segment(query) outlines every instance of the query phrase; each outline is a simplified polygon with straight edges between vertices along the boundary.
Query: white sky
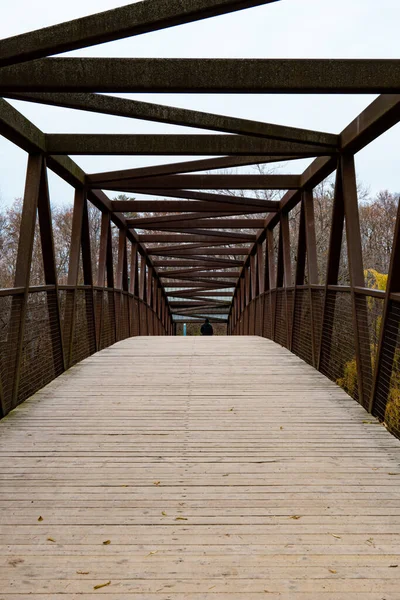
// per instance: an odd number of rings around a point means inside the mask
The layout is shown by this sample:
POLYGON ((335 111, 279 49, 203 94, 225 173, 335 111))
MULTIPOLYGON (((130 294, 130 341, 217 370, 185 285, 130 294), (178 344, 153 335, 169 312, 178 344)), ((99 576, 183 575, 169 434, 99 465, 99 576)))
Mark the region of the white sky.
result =
MULTIPOLYGON (((399 58, 399 40, 400 4, 398 0, 283 0, 275 3, 207 20, 69 53, 63 56, 165 57, 292 58, 399 58)), ((373 100, 375 96, 291 95, 224 95, 134 94, 126 97, 269 122, 338 133, 373 100)), ((197 130, 19 102, 10 102, 46 133, 206 133, 197 130)), ((9 36, 131 3, 127 0, 71 0, 64 2, 49 0, 1 0, 0 39, 9 36)), ((381 189, 400 192, 399 170, 400 164, 400 126, 399 124, 357 155, 357 176, 374 194, 381 189)), ((0 201, 7 204, 23 194, 26 154, 0 136, 0 201)), ((195 157, 79 157, 73 159, 88 172, 93 172, 194 159, 195 157)), ((50 177, 52 203, 64 203, 72 201, 72 189, 55 175, 50 177)), ((283 166, 285 172, 301 172, 308 161, 297 161, 283 166)))

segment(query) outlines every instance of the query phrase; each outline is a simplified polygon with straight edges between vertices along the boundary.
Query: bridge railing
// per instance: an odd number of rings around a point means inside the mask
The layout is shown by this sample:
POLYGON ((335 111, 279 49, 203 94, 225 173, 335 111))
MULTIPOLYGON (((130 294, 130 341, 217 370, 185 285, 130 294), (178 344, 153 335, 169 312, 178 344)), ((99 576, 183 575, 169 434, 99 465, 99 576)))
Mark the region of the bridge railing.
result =
POLYGON ((0 378, 2 385, 2 411, 4 415, 66 370, 92 354, 128 337, 142 335, 166 335, 172 333, 171 326, 159 312, 141 299, 128 292, 111 288, 83 285, 77 287, 44 285, 30 288, 26 296, 23 288, 0 290, 0 378))
MULTIPOLYGON (((67 283, 61 282, 57 272, 50 200, 47 176, 47 157, 41 153, 29 154, 24 197, 21 217, 13 289, 0 289, 0 418, 68 368, 94 353, 129 336, 142 335, 164 335, 173 333, 173 322, 164 288, 145 249, 127 225, 123 216, 112 212, 109 199, 103 193, 87 190, 83 173, 77 172, 82 181, 73 180, 75 192, 70 243, 68 272, 65 276, 67 283), (91 251, 91 237, 89 223, 89 203, 100 211, 101 225, 98 242, 99 250, 96 258, 91 251), (31 286, 32 263, 35 244, 39 251, 43 267, 39 285, 31 286), (115 227, 113 244, 112 222, 115 227), (117 251, 113 255, 113 246, 117 246, 117 251)), ((71 171, 67 179, 71 182, 73 167, 68 163, 71 171)))
POLYGON ((400 205, 398 211, 386 290, 365 287, 356 186, 353 157, 346 156, 339 159, 333 208, 325 285, 318 284, 317 253, 314 219, 314 203, 312 190, 303 191, 296 202, 301 207, 296 249, 290 248, 289 214, 295 205, 275 219, 261 236, 249 255, 236 288, 228 323, 228 335, 258 335, 271 339, 290 350, 340 386, 366 409, 381 420, 394 435, 400 436, 400 205), (339 266, 343 256, 348 268, 350 285, 338 285, 339 266), (343 227, 346 231, 346 251, 342 254, 343 227), (278 244, 272 230, 279 224, 278 244), (296 266, 294 278, 291 271, 294 253, 296 266))

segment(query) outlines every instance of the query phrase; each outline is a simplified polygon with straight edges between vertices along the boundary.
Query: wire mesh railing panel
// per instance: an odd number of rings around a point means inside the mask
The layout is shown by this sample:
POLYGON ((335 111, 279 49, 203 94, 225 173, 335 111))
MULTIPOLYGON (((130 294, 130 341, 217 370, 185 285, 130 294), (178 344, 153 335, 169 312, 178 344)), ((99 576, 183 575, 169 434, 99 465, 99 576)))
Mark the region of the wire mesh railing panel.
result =
POLYGON ((0 371, 4 408, 5 415, 11 409, 14 384, 14 376, 16 369, 18 338, 23 300, 23 295, 0 296, 0 371))
POLYGON ((140 334, 141 336, 145 336, 148 334, 147 321, 147 307, 142 300, 139 304, 139 324, 140 330, 139 328, 140 334))
POLYGON ((292 352, 297 355, 309 364, 313 365, 312 329, 311 314, 310 289, 297 289, 295 293, 295 301, 292 340, 292 352))
POLYGON ((21 356, 20 377, 16 403, 19 404, 62 373, 64 369, 59 317, 58 311, 56 290, 28 294, 21 356))
POLYGON ((384 293, 381 298, 355 294, 356 315, 360 348, 360 366, 362 375, 363 387, 363 405, 367 410, 370 404, 374 378, 373 373, 376 361, 382 317, 384 305, 384 293))
POLYGON ((116 339, 115 328, 115 319, 114 296, 114 291, 103 290, 103 298, 102 319, 101 326, 100 349, 105 348, 115 343, 116 339))
POLYGON ((95 312, 96 334, 96 340, 97 346, 100 350, 101 340, 101 331, 102 313, 103 295, 103 291, 95 289, 94 292, 94 302, 95 312))
POLYGON ((70 364, 73 365, 88 357, 96 351, 93 298, 92 289, 86 289, 76 288, 75 309, 71 358, 70 364))
POLYGON ((75 300, 75 289, 63 289, 59 291, 59 297, 60 309, 61 323, 63 335, 63 339, 64 351, 66 359, 66 367, 70 367, 71 341, 74 306, 75 300))
POLYGON ((260 336, 264 335, 263 334, 263 313, 262 315, 263 307, 263 300, 264 302, 263 296, 258 296, 255 300, 255 335, 260 336))
POLYGON ((288 336, 287 347, 291 348, 290 347, 290 343, 292 334, 292 327, 294 307, 294 290, 286 290, 286 302, 287 322, 287 326, 288 336))
POLYGON ((319 366, 318 365, 318 359, 320 350, 322 330, 323 316, 324 305, 325 289, 316 289, 312 288, 311 291, 312 311, 313 333, 314 337, 315 359, 315 367, 319 366))
POLYGON ((255 300, 251 300, 251 301, 248 308, 249 312, 249 323, 248 327, 249 335, 255 335, 255 310, 256 306, 255 304, 255 300))
POLYGON ((354 330, 352 314, 352 301, 350 292, 328 290, 326 294, 324 319, 321 346, 320 371, 330 379, 338 384, 351 396, 358 401, 359 395, 354 330))
POLYGON ((288 344, 287 335, 288 330, 286 300, 286 291, 283 289, 277 289, 276 292, 275 325, 275 341, 286 348, 288 344))
POLYGON ((132 325, 132 335, 135 336, 139 336, 140 334, 139 312, 139 302, 137 299, 133 299, 133 304, 132 325))
POLYGON ((273 295, 275 292, 268 293, 264 294, 263 299, 264 304, 263 309, 263 331, 262 336, 272 340, 272 309, 273 295))
POLYGON ((393 434, 400 438, 400 303, 392 301, 389 302, 388 311, 385 330, 382 342, 381 359, 379 372, 377 377, 375 399, 372 413, 382 420, 393 434))
POLYGON ((121 336, 121 292, 119 291, 114 291, 115 314, 116 324, 116 341, 120 341, 122 339, 121 336))

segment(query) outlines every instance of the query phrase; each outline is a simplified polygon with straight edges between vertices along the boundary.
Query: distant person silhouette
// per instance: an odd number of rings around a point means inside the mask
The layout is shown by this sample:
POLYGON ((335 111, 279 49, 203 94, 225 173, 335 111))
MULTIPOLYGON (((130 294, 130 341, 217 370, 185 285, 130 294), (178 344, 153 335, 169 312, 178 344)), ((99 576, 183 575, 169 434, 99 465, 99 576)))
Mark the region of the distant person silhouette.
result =
POLYGON ((206 318, 204 323, 201 328, 201 335, 206 336, 212 336, 213 334, 213 328, 211 324, 210 323, 208 318, 206 318))

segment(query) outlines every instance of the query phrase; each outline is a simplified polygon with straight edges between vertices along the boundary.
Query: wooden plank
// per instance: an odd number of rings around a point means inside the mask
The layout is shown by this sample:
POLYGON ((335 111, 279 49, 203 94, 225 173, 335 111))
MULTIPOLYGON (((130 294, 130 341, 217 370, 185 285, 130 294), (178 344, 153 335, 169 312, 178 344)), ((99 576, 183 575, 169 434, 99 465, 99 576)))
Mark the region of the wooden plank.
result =
POLYGON ((400 584, 400 543, 400 442, 335 384, 283 348, 261 337, 137 337, 120 342, 70 369, 0 422, 0 507, 0 597, 22 600, 49 598, 62 592, 67 600, 93 597, 94 587, 111 581, 103 592, 116 599, 155 600, 169 596, 179 600, 202 600, 213 593, 218 600, 246 597, 252 600, 275 596, 282 600, 372 600, 396 598, 400 584))

